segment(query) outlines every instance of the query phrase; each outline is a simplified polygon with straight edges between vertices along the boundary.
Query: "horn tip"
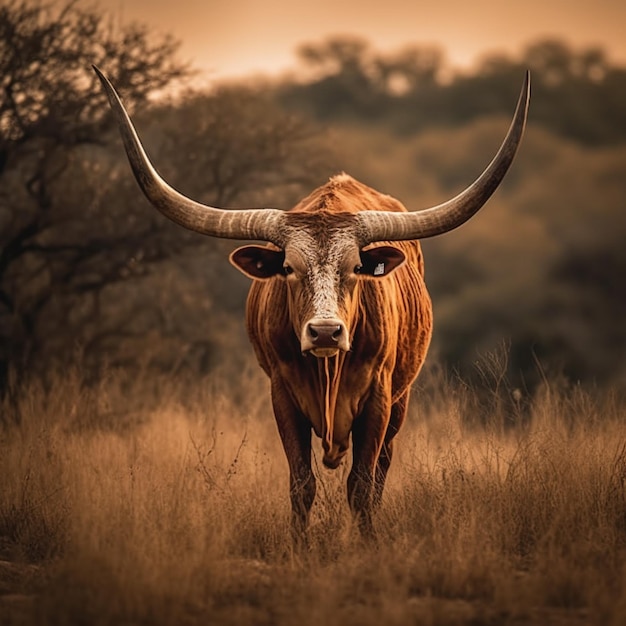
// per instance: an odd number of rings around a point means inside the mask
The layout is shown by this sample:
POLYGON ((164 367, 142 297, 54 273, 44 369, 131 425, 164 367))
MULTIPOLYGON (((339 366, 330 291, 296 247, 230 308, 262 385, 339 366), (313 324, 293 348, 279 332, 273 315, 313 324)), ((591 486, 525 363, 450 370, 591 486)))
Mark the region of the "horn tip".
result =
POLYGON ((91 66, 99 80, 105 88, 109 86, 110 86, 110 82, 104 73, 94 64, 91 65, 91 66))

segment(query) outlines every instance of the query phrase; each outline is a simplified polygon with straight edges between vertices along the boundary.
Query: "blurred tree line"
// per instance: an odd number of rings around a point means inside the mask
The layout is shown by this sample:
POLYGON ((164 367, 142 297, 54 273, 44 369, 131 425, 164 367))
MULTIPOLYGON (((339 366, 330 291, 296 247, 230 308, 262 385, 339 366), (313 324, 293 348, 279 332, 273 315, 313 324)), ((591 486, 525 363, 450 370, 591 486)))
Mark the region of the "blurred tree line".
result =
POLYGON ((55 10, 27 0, 9 0, 0 11, 0 391, 12 377, 39 376, 77 361, 94 376, 107 367, 148 367, 168 372, 205 373, 226 363, 234 372, 251 357, 244 335, 243 313, 248 281, 225 260, 234 243, 202 237, 169 223, 144 200, 131 175, 108 106, 90 66, 97 63, 117 86, 160 173, 184 194, 215 206, 289 206, 340 169, 402 199, 410 210, 434 204, 467 185, 491 157, 504 134, 526 66, 534 70, 531 127, 518 159, 487 215, 452 235, 425 242, 428 280, 435 304, 437 325, 433 357, 465 374, 475 370, 477 354, 490 352, 504 340, 510 345, 506 374, 514 385, 535 384, 538 361, 575 380, 626 386, 624 305, 626 164, 625 132, 626 72, 611 65, 601 50, 574 51, 558 41, 532 44, 518 60, 492 54, 470 73, 454 74, 440 49, 418 46, 382 54, 357 38, 337 38, 302 46, 297 78, 257 84, 231 83, 200 92, 192 90, 194 71, 179 59, 177 43, 136 24, 120 25, 103 11, 71 2, 55 10))
POLYGON ((595 47, 576 50, 559 40, 544 39, 527 46, 518 58, 499 53, 487 54, 470 72, 455 72, 447 62, 444 51, 438 47, 414 45, 389 52, 377 51, 364 39, 343 36, 330 38, 317 44, 303 44, 298 51, 303 71, 310 78, 305 81, 285 81, 280 92, 281 101, 290 108, 306 111, 322 121, 361 123, 382 122, 398 134, 413 134, 427 128, 464 125, 480 117, 510 114, 510 102, 515 100, 524 71, 530 68, 533 79, 533 123, 542 125, 562 136, 590 146, 619 144, 626 141, 624 114, 626 107, 626 68, 613 66, 602 48, 595 47))

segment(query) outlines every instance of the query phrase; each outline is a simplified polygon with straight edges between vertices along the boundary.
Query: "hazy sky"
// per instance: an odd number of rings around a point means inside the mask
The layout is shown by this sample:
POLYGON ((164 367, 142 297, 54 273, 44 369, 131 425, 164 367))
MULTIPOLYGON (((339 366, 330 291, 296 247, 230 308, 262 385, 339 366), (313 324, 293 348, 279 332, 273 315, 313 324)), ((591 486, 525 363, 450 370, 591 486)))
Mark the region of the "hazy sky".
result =
POLYGON ((626 64, 626 0, 460 0, 361 0, 354 2, 339 0, 310 0, 306 2, 278 0, 111 0, 104 5, 118 11, 122 21, 140 20, 149 24, 158 31, 170 32, 183 42, 182 57, 218 76, 259 71, 272 73, 295 64, 294 48, 303 41, 317 41, 329 34, 356 34, 364 36, 380 49, 393 49, 412 42, 437 44, 447 51, 449 59, 456 65, 467 65, 485 52, 499 49, 515 53, 527 43, 546 35, 556 35, 575 45, 602 44, 613 59, 626 64))

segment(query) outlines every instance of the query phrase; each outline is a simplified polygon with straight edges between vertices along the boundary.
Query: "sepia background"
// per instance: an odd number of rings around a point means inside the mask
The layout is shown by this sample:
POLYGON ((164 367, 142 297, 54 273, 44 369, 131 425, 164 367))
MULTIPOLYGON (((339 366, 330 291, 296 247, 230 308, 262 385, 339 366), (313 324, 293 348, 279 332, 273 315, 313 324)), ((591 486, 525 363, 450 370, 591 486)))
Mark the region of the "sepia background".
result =
POLYGON ((626 623, 626 323, 626 50, 623 2, 400 2, 285 2, 118 0, 114 2, 0 0, 0 624, 14 626, 63 624, 172 626, 204 624, 320 625, 621 625, 626 623), (322 467, 317 439, 311 457, 318 488, 306 543, 290 541, 288 469, 272 415, 267 380, 256 364, 243 327, 248 281, 226 259, 237 243, 207 238, 172 225, 148 204, 136 185, 92 64, 98 65, 117 87, 157 168, 180 191, 200 201, 225 207, 289 207, 336 172, 345 171, 416 210, 439 203, 468 186, 490 161, 506 133, 526 69, 533 75, 528 131, 504 183, 478 215, 454 232, 424 241, 427 281, 435 308, 435 335, 426 365, 415 386, 376 524, 376 538, 364 541, 350 516, 345 493, 349 461, 333 472, 322 467))

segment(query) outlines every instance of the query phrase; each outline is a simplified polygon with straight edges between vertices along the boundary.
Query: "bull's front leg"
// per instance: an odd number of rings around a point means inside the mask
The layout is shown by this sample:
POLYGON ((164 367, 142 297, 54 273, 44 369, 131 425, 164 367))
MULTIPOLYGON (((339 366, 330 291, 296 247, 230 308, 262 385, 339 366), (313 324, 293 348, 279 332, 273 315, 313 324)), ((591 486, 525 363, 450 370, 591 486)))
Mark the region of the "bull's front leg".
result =
POLYGON ((311 466, 311 425, 307 418, 295 407, 281 379, 272 380, 271 391, 273 408, 279 432, 288 463, 290 474, 290 495, 292 512, 291 525, 294 538, 298 541, 303 538, 308 525, 309 513, 315 497, 316 489, 316 482, 311 466))
POLYGON ((372 511, 375 492, 375 474, 385 435, 389 423, 391 408, 391 401, 384 392, 372 394, 361 414, 355 419, 352 430, 353 454, 353 462, 351 471, 348 478, 348 498, 351 509, 358 521, 359 527, 364 535, 373 535, 372 511))

